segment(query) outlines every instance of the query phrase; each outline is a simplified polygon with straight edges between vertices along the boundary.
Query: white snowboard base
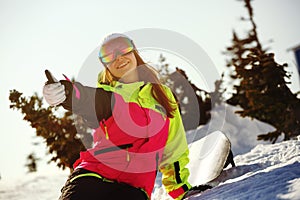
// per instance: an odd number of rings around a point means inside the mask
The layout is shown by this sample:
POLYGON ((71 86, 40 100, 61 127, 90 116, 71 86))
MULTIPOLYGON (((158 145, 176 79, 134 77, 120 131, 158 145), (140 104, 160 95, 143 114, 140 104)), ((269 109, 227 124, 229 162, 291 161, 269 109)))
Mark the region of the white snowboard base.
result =
POLYGON ((189 154, 190 161, 187 167, 188 167, 190 171, 189 182, 193 186, 207 183, 220 175, 226 162, 228 156, 230 151, 231 145, 229 139, 225 135, 225 134, 220 131, 216 131, 211 133, 203 138, 189 145, 190 155, 189 154))

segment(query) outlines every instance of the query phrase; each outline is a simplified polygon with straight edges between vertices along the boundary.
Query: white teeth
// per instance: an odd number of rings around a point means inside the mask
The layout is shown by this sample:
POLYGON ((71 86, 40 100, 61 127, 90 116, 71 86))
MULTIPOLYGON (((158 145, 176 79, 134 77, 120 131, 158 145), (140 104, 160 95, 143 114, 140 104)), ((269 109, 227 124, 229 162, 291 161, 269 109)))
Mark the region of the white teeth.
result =
POLYGON ((117 67, 120 68, 121 68, 128 64, 128 62, 125 62, 121 64, 117 67))

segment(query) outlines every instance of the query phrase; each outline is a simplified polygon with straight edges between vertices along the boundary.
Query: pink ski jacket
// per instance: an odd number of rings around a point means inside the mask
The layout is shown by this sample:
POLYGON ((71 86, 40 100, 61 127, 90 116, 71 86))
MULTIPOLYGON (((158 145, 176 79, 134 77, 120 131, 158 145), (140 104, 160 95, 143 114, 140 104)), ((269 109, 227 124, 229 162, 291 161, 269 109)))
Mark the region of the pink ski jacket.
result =
MULTIPOLYGON (((70 82, 62 81, 69 93, 67 100, 63 103, 63 107, 83 117, 90 125, 94 130, 93 136, 94 140, 94 147, 85 151, 80 153, 80 159, 74 164, 74 168, 83 168, 94 172, 100 175, 103 180, 115 182, 125 183, 144 191, 150 199, 158 169, 163 175, 162 182, 170 196, 175 199, 180 199, 192 186, 188 183, 189 171, 186 166, 189 161, 188 156, 188 148, 184 129, 178 107, 176 110, 172 119, 165 115, 164 110, 151 95, 151 83, 138 82, 127 84, 117 82, 112 88, 112 86, 99 84, 97 88, 86 87, 78 83, 71 84, 70 82), (74 85, 80 94, 80 98, 76 97, 72 89, 74 85)), ((164 86, 166 92, 170 99, 175 102, 174 96, 169 88, 164 86)))

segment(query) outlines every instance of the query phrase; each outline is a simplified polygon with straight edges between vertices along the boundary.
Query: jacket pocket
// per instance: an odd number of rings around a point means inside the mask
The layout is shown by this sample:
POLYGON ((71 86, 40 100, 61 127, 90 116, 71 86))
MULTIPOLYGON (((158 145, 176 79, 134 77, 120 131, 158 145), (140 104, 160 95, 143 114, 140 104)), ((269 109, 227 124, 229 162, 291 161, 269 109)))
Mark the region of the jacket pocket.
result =
POLYGON ((106 148, 98 150, 94 152, 94 156, 95 156, 106 153, 122 150, 126 149, 126 159, 129 163, 130 159, 130 156, 128 151, 128 147, 129 148, 133 147, 133 144, 122 144, 124 145, 120 145, 106 148))
POLYGON ((117 151, 126 149, 127 153, 127 161, 131 160, 130 159, 128 149, 129 148, 133 147, 133 144, 124 144, 122 145, 121 145, 110 147, 95 151, 94 154, 94 156, 106 153, 117 151))

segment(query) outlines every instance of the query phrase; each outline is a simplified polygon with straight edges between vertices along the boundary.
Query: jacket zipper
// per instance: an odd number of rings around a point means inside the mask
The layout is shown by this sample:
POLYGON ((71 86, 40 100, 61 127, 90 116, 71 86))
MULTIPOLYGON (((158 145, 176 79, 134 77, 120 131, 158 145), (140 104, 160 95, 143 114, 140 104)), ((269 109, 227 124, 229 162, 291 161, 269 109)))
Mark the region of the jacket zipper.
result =
POLYGON ((109 136, 107 127, 104 119, 102 120, 103 128, 105 133, 105 137, 108 141, 109 140, 109 136))

